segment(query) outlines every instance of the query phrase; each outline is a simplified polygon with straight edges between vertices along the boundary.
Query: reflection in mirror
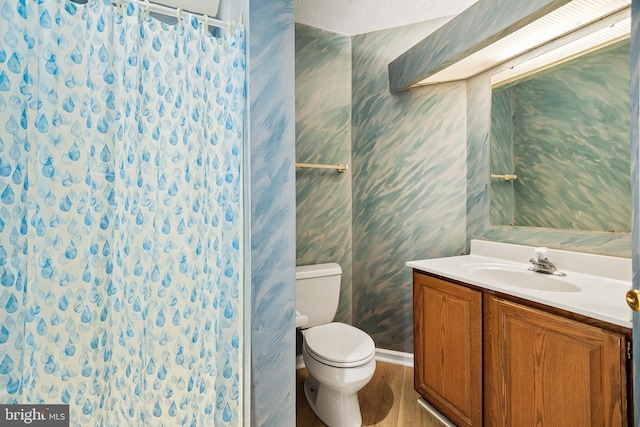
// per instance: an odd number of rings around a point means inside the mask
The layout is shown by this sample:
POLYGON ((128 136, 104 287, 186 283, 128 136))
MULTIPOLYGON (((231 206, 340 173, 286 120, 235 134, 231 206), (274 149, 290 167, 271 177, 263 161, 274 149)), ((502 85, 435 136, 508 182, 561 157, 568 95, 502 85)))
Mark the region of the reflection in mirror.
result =
POLYGON ((491 193, 490 215, 492 225, 509 225, 597 231, 631 232, 630 149, 630 43, 627 39, 503 85, 493 88, 491 114, 491 193), (515 175, 517 179, 506 179, 498 175, 515 175))

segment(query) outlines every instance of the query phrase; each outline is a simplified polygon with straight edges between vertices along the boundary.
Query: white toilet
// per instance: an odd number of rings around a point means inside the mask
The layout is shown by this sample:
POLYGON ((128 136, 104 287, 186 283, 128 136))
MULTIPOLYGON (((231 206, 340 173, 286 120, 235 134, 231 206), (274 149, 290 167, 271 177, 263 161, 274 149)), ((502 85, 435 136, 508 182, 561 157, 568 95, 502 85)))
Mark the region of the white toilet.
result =
POLYGON ((362 421, 357 392, 369 382, 375 371, 375 345, 371 337, 361 330, 349 325, 332 321, 338 306, 342 270, 338 264, 330 263, 296 267, 296 326, 300 326, 304 337, 302 353, 304 362, 309 373, 304 385, 305 396, 315 414, 330 427, 361 427, 362 421))

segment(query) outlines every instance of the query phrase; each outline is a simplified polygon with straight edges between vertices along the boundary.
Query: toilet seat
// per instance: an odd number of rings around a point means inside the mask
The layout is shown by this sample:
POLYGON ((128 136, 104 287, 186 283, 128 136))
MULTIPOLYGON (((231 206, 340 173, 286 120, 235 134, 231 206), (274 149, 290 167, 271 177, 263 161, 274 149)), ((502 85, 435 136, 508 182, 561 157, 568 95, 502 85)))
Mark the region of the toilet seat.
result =
POLYGON ((319 362, 329 366, 344 368, 360 366, 366 364, 375 357, 375 345, 371 337, 361 330, 353 326, 337 322, 317 326, 307 329, 304 338, 304 344, 309 355, 319 362))

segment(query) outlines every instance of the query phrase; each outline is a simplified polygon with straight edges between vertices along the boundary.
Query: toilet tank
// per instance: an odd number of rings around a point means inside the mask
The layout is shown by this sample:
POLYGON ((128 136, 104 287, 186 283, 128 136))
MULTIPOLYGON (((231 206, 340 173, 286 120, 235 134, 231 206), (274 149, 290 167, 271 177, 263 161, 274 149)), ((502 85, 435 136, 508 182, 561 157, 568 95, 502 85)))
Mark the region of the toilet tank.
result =
POLYGON ((296 310, 308 318, 307 328, 332 322, 337 310, 340 295, 341 273, 342 273, 340 265, 336 263, 326 263, 313 265, 299 266, 296 267, 296 310))

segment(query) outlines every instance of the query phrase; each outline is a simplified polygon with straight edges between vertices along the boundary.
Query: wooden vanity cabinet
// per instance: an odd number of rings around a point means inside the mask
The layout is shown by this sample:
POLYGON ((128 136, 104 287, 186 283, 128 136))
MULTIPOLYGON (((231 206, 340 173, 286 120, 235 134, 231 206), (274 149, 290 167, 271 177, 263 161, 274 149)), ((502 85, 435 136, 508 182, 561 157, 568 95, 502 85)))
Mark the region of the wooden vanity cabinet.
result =
POLYGON ((628 426, 632 417, 627 411, 627 342, 631 338, 618 327, 608 328, 602 321, 591 325, 568 317, 580 318, 562 311, 436 277, 414 270, 414 369, 415 389, 433 406, 459 426, 513 427, 628 426))
POLYGON ((415 388, 427 401, 460 427, 482 426, 482 292, 458 285, 414 271, 414 376, 415 388))
POLYGON ((623 335, 615 333, 493 296, 484 295, 484 345, 485 373, 484 396, 485 400, 484 423, 485 427, 502 426, 627 426, 626 389, 626 340, 623 335))

